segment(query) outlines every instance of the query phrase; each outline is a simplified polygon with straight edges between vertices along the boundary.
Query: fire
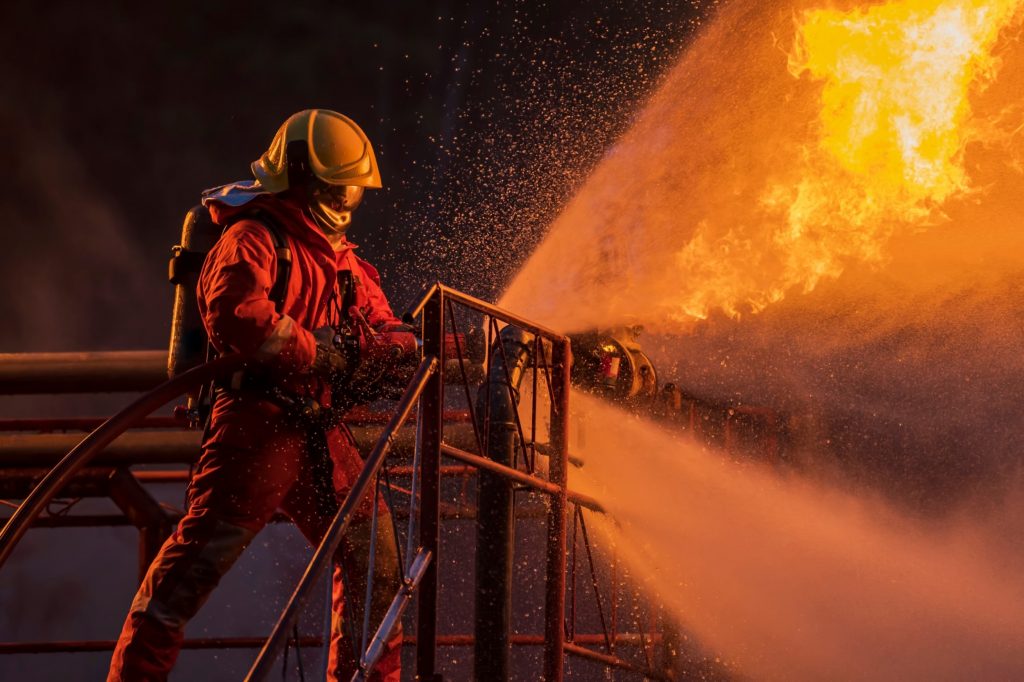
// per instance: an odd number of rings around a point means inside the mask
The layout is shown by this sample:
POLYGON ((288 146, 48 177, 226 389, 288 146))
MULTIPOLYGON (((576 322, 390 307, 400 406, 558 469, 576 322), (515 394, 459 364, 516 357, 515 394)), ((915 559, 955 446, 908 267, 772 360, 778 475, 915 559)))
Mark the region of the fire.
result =
POLYGON ((901 0, 847 11, 730 4, 667 77, 630 130, 609 153, 553 225, 546 239, 510 286, 502 302, 564 329, 639 322, 664 331, 680 331, 717 310, 734 317, 761 310, 795 290, 809 291, 856 263, 883 264, 891 239, 942 224, 950 207, 975 195, 968 163, 972 144, 993 128, 992 111, 980 115, 971 105, 999 73, 1000 51, 1017 47, 1008 37, 1021 17, 1024 0, 901 0))
POLYGON ((1021 12, 1020 0, 950 0, 908 0, 854 11, 816 10, 803 13, 788 66, 790 73, 823 82, 816 141, 804 150, 803 176, 797 183, 772 187, 762 198, 767 209, 785 218, 773 235, 773 243, 786 257, 786 271, 769 300, 795 284, 810 290, 822 276, 837 276, 850 258, 872 261, 883 258, 885 244, 897 229, 927 226, 945 201, 969 190, 970 184, 964 165, 964 148, 979 132, 971 127, 970 93, 996 76, 998 62, 991 54, 1002 29, 1021 12))
MULTIPOLYGON (((1021 6, 1016 0, 998 3, 961 1, 942 4, 913 0, 843 14, 830 9, 805 13, 788 66, 794 77, 804 73, 823 82, 820 148, 845 171, 864 181, 864 204, 894 205, 904 201, 915 203, 932 200, 939 203, 968 185, 961 159, 970 134, 968 96, 971 84, 994 77, 997 62, 990 54, 1000 30, 1021 6)), ((851 222, 864 222, 863 215, 850 215, 851 222)))

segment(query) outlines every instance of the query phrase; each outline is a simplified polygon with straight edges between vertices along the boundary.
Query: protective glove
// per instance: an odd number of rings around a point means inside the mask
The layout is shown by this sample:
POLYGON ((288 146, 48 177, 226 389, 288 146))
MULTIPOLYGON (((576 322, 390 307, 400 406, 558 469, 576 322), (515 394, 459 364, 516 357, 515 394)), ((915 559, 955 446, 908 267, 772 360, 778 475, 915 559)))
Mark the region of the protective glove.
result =
POLYGON ((318 345, 322 345, 330 347, 335 346, 335 338, 337 335, 337 331, 329 325, 325 325, 312 331, 312 333, 318 345))
POLYGON ((407 332, 415 335, 419 330, 419 328, 405 323, 397 322, 381 325, 376 331, 383 333, 398 332, 407 332))
POLYGON ((420 358, 420 344, 415 335, 408 331, 399 330, 380 333, 379 340, 387 349, 388 360, 385 365, 378 385, 379 397, 393 399, 399 398, 411 380, 419 364, 420 358))
POLYGON ((419 342, 411 332, 403 331, 375 332, 371 338, 366 339, 360 350, 359 362, 345 383, 343 390, 353 404, 367 403, 380 398, 394 398, 399 397, 412 377, 419 362, 419 342))
POLYGON ((349 364, 345 356, 335 348, 317 344, 316 349, 316 355, 310 367, 310 372, 318 376, 333 378, 343 375, 348 368, 349 364))
POLYGON ((316 340, 316 355, 310 367, 311 373, 332 379, 343 375, 349 368, 350 363, 345 355, 335 344, 336 331, 328 325, 314 330, 313 335, 316 340))

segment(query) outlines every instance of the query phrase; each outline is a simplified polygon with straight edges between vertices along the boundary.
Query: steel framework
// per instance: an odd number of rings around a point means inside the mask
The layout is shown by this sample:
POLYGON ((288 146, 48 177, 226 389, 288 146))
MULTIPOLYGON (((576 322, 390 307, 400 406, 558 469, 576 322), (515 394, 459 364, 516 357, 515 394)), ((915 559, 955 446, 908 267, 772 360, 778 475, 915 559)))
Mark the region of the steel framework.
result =
MULTIPOLYGON (((400 551, 405 578, 383 620, 373 628, 365 622, 358 680, 369 674, 414 595, 417 599, 416 633, 407 640, 416 646, 416 680, 440 680, 435 653, 438 646, 470 646, 478 637, 437 633, 437 622, 441 518, 460 515, 460 506, 441 501, 441 479, 448 474, 465 478, 474 472, 501 480, 514 491, 529 491, 547 499, 542 509, 547 523, 543 635, 507 635, 507 644, 543 646, 543 678, 552 682, 563 679, 565 653, 655 679, 668 679, 650 653, 655 643, 667 647, 670 637, 646 630, 618 633, 614 596, 603 599, 583 512, 604 513, 600 501, 568 489, 569 448, 568 431, 571 348, 569 338, 484 301, 438 284, 428 288, 410 314, 422 323, 423 359, 414 377, 376 441, 353 488, 341 506, 268 637, 262 644, 252 637, 190 642, 191 647, 260 647, 247 679, 267 680, 275 660, 287 647, 297 618, 346 531, 356 505, 366 496, 406 494, 408 510, 395 509, 394 517, 408 519, 407 547, 400 551), (508 358, 495 362, 504 351, 499 324, 517 329, 532 346, 533 389, 530 420, 525 425, 515 409, 512 462, 496 461, 488 445, 494 428, 490 393, 474 410, 467 356, 458 325, 458 313, 480 316, 486 321, 488 353, 483 374, 487 382, 504 367, 503 390, 518 404, 520 376, 512 380, 508 358), (603 632, 592 634, 576 633, 578 552, 582 540, 603 632), (416 435, 412 467, 389 467, 388 456, 415 410, 416 435), (458 371, 468 408, 464 414, 445 409, 446 371, 458 371), (538 442, 537 395, 544 389, 549 399, 548 442, 538 442), (616 645, 626 643, 642 648, 644 661, 627 660, 616 652, 616 645), (454 417, 473 428, 453 441, 444 425, 454 417), (409 489, 399 488, 389 477, 401 474, 411 477, 409 489), (546 474, 537 463, 539 458, 547 458, 546 474), (460 463, 442 466, 443 457, 460 463), (455 356, 456 364, 441 361, 455 356)), ((214 376, 229 374, 249 360, 230 355, 164 382, 100 425, 90 420, 32 421, 19 424, 42 431, 94 429, 33 486, 0 532, 0 568, 19 540, 57 495, 71 484, 87 486, 90 480, 119 504, 128 522, 142 529, 155 528, 142 542, 143 562, 153 553, 169 521, 140 487, 140 481, 181 480, 183 471, 129 472, 128 465, 139 461, 178 462, 196 447, 193 434, 130 433, 123 442, 117 438, 134 425, 169 426, 148 415, 161 405, 214 376)), ((112 362, 134 364, 112 380, 101 371, 102 358, 94 354, 82 356, 86 371, 65 356, 48 358, 59 366, 49 368, 44 358, 0 357, 0 392, 23 393, 39 390, 112 391, 151 387, 156 358, 149 352, 110 358, 112 362)), ((46 444, 14 436, 0 468, 51 465, 42 454, 75 438, 53 433, 46 444)), ((110 642, 11 643, 0 646, 0 652, 104 650, 113 643, 110 642)), ((381 417, 363 414, 363 423, 381 423, 381 417)))

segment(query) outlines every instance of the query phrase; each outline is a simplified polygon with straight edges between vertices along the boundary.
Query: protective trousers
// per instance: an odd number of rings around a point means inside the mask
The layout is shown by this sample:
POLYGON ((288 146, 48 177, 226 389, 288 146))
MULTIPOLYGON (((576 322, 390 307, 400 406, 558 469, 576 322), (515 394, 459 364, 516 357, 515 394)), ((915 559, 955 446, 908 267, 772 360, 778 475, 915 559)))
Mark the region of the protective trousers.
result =
MULTIPOLYGON (((187 513, 150 566, 129 611, 113 655, 108 681, 143 682, 166 680, 181 647, 185 624, 195 615, 219 581, 278 508, 288 515, 312 544, 317 545, 362 467, 362 460, 346 428, 322 433, 331 458, 317 457, 318 445, 305 429, 288 425, 279 408, 265 401, 242 400, 242 409, 216 410, 211 436, 207 438, 189 491, 187 513)), ((373 491, 361 503, 335 558, 333 581, 333 607, 328 680, 350 680, 358 665, 370 545, 373 491)), ((370 635, 380 622, 400 584, 394 533, 384 500, 379 500, 370 635)), ((397 682, 400 678, 401 632, 393 637, 370 679, 397 682)))

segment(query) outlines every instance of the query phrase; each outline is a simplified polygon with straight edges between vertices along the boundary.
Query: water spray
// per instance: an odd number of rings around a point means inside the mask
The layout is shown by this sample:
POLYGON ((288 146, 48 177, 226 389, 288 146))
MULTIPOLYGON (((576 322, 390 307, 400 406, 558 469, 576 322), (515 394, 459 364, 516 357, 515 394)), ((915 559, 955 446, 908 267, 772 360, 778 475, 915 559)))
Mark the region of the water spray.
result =
MULTIPOLYGON (((717 399, 804 404, 858 428, 811 443, 822 460, 887 460, 889 473, 909 469, 911 453, 931 469, 1000 456, 1018 462, 1020 360, 1019 285, 1021 274, 1021 88, 1024 54, 1017 39, 1024 7, 1020 0, 902 0, 823 10, 801 1, 725 4, 565 208, 500 302, 566 332, 640 324, 672 338, 655 361, 679 365, 688 387, 717 399)), ((1015 679, 1024 674, 1024 602, 1019 579, 1020 551, 982 521, 926 523, 882 500, 746 463, 577 391, 573 398, 587 422, 579 452, 587 464, 572 473, 638 536, 608 527, 606 536, 708 652, 755 679, 1015 679)), ((612 395, 615 364, 629 357, 598 337, 587 356, 592 393, 612 395)))

